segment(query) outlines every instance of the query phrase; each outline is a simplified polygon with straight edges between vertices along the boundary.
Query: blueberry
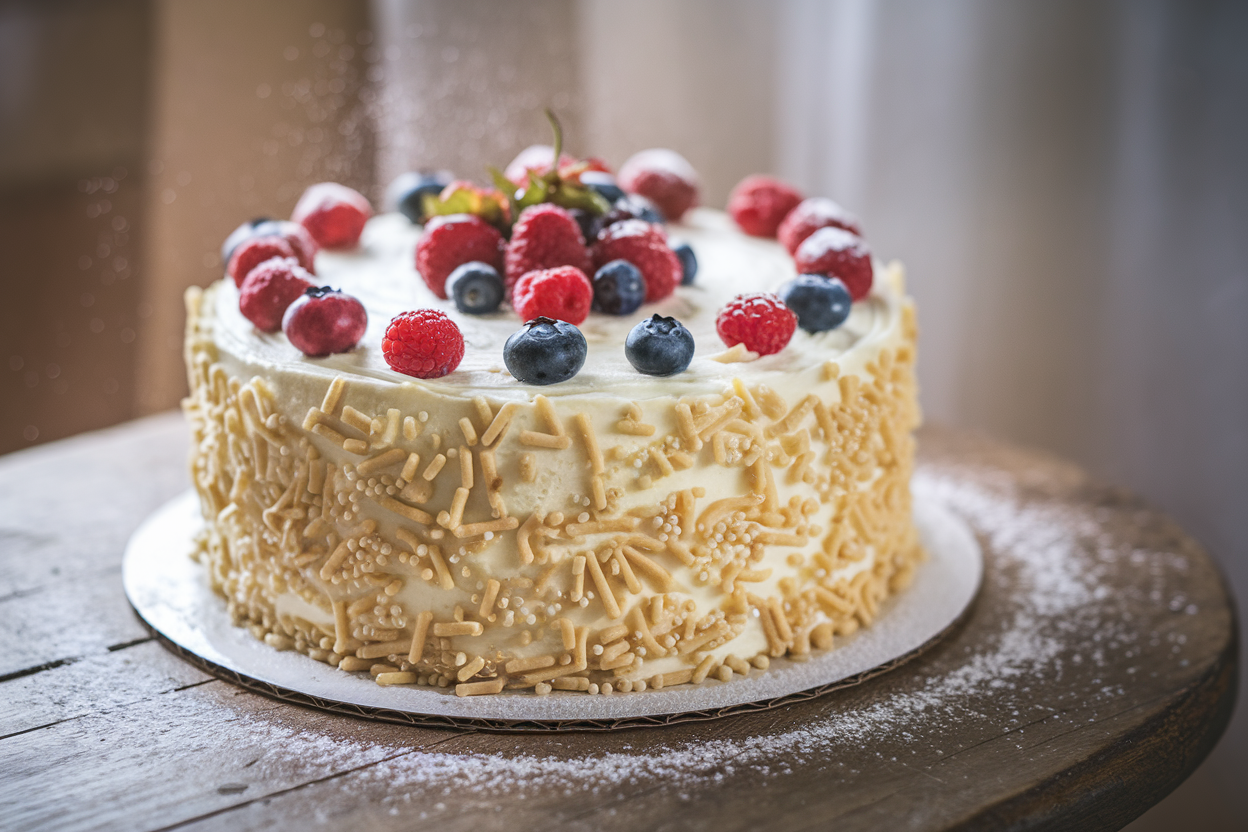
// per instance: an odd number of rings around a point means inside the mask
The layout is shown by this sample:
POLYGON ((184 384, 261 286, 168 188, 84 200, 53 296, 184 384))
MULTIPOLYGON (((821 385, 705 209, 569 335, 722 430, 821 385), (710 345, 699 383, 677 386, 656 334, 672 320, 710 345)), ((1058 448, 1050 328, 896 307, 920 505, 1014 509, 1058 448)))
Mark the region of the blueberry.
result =
POLYGON ((636 266, 626 260, 616 259, 602 266, 595 274, 593 280, 594 303, 593 308, 598 311, 614 315, 626 315, 636 311, 644 301, 646 292, 644 277, 636 266))
POLYGON ((689 243, 682 243, 672 248, 680 262, 682 270, 682 274, 681 285, 692 285, 695 281, 698 269, 698 262, 695 254, 689 243))
POLYGON ((610 203, 614 203, 626 194, 618 185, 615 178, 612 174, 600 171, 584 171, 580 177, 581 183, 602 196, 610 203))
POLYGON ((569 212, 576 221, 588 246, 596 240, 598 231, 602 228, 602 218, 588 211, 581 209, 570 209, 569 212))
POLYGON ((829 278, 822 275, 802 274, 782 285, 778 291, 779 298, 798 316, 798 324, 802 329, 813 333, 835 329, 845 321, 851 310, 852 298, 845 284, 839 278, 829 278))
POLYGON ((575 324, 539 317, 526 323, 524 327, 508 338, 503 350, 504 363, 514 378, 524 383, 539 385, 553 384, 573 378, 584 364, 587 354, 587 342, 575 324))
POLYGON ((245 241, 256 234, 256 228, 262 224, 270 222, 270 218, 264 217, 259 217, 244 223, 231 232, 224 242, 221 249, 222 265, 228 264, 235 249, 245 241))
POLYGON ((386 202, 405 216, 414 224, 422 224, 425 220, 423 203, 425 195, 437 196, 453 179, 453 174, 448 171, 438 171, 433 173, 407 172, 397 177, 387 189, 386 202))
POLYGON ((602 219, 602 228, 626 219, 639 219, 656 224, 665 224, 666 220, 653 202, 646 198, 635 194, 626 194, 614 202, 611 210, 602 219))
POLYGON ((486 314, 496 311, 502 301, 504 290, 502 280, 494 266, 478 261, 470 261, 455 268, 449 276, 446 283, 447 296, 453 299, 458 310, 467 314, 486 314))
POLYGON ((631 364, 641 373, 657 376, 668 376, 681 372, 687 368, 694 354, 694 339, 689 330, 673 318, 655 314, 650 318, 639 323, 632 329, 626 339, 625 354, 631 364))

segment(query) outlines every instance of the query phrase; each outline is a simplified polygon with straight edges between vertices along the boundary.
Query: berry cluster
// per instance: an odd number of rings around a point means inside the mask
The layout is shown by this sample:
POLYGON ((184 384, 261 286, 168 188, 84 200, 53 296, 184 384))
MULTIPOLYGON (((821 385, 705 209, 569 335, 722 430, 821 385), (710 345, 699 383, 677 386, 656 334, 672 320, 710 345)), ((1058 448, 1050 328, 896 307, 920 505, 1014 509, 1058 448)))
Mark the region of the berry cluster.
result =
POLYGON ((838 328, 848 317, 853 301, 862 300, 869 294, 874 280, 871 256, 856 219, 831 199, 806 197, 786 183, 764 175, 751 175, 742 180, 731 192, 727 210, 742 230, 754 236, 777 238, 793 257, 798 276, 780 287, 777 294, 748 294, 738 296, 720 312, 716 329, 729 347, 739 344, 760 355, 773 354, 786 346, 797 326, 813 334, 838 328))
POLYGON ((283 329, 290 342, 308 356, 322 356, 350 350, 357 344, 367 328, 367 314, 359 300, 336 290, 314 285, 316 253, 321 249, 345 249, 357 246, 365 224, 373 212, 365 196, 339 183, 318 183, 309 187, 296 204, 290 222, 259 218, 240 225, 225 240, 221 253, 226 272, 239 289, 239 311, 262 332, 273 333, 283 329))

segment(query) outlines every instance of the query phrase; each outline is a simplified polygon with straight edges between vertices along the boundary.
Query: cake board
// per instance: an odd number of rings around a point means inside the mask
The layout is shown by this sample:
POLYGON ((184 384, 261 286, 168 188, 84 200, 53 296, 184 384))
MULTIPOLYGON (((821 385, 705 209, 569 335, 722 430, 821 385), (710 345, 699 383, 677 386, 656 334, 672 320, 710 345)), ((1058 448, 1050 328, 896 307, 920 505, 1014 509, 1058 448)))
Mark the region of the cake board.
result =
POLYGON ((380 686, 365 674, 345 673, 294 651, 280 652, 253 637, 246 627, 232 626, 223 600, 210 590, 202 566, 188 557, 202 523, 197 496, 188 491, 153 513, 131 537, 122 565, 126 596, 145 625, 167 648, 204 671, 263 696, 327 711, 398 724, 514 732, 544 732, 566 730, 605 730, 696 721, 766 710, 816 697, 890 671, 923 652, 956 627, 971 607, 982 580, 983 562, 979 546, 966 524, 931 495, 916 494, 914 519, 928 558, 917 567, 911 586, 885 600, 874 623, 851 636, 838 638, 834 649, 814 652, 807 660, 773 659, 766 672, 752 671, 749 676, 643 692, 596 695, 557 691, 542 696, 526 691, 476 697, 456 697, 452 688, 380 686))

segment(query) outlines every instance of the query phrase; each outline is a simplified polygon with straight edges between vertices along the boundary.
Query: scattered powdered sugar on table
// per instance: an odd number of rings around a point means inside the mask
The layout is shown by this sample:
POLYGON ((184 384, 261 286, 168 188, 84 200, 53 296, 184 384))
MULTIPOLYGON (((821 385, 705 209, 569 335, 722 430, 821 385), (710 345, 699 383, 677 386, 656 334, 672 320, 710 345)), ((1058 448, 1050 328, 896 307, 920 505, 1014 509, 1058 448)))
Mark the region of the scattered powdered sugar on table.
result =
MULTIPOLYGON (((1124 691, 1099 679, 1108 657, 1138 656, 1143 636, 1124 616, 1122 597, 1141 595, 1172 609, 1186 599, 1165 598, 1166 577, 1187 568, 1182 555, 1130 549, 1104 532, 1096 509, 1023 499, 1008 478, 996 481, 919 473, 914 486, 962 515, 980 536, 988 554, 984 591, 1006 599, 1010 612, 986 628, 973 618, 967 626, 980 628, 959 654, 953 649, 898 674, 911 674, 899 692, 882 694, 862 704, 849 703, 844 711, 794 715, 794 724, 777 731, 773 723, 748 739, 716 739, 715 721, 672 730, 668 747, 656 750, 638 738, 645 729, 612 735, 619 750, 579 755, 568 752, 586 740, 582 734, 515 738, 515 754, 456 753, 432 750, 403 753, 355 772, 352 776, 382 786, 388 803, 446 794, 459 807, 468 795, 525 797, 528 792, 594 793, 614 786, 655 784, 679 789, 722 779, 747 766, 753 776, 782 774, 811 760, 832 766, 837 749, 856 748, 888 738, 928 758, 958 751, 931 746, 940 728, 964 726, 969 719, 982 719, 989 739, 1048 717, 1060 719, 1066 705, 1111 702, 1124 691), (1140 569, 1140 585, 1122 592, 1110 593, 1100 579, 1123 558, 1140 569), (1070 690, 1039 702, 1029 683, 1036 678, 1070 680, 1070 690), (534 748, 552 748, 552 753, 528 752, 534 748)), ((1181 660, 1181 635, 1167 655, 1181 660)), ((1155 649, 1163 638, 1154 632, 1149 645, 1155 649)))

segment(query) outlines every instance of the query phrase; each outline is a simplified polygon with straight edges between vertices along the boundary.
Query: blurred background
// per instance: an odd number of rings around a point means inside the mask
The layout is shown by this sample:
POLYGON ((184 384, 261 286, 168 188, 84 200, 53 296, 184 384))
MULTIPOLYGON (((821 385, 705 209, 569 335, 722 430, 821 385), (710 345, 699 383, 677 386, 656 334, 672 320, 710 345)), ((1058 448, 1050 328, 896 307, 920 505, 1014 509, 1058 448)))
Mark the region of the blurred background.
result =
MULTIPOLYGON (((1128 486, 1170 512, 1220 560, 1240 599, 1248 593, 1248 4, 1231 2, 911 0, 525 1, 171 0, 3 0, 0 7, 0 352, 0 454, 174 407, 184 393, 182 290, 220 276, 219 243, 243 219, 287 215, 306 184, 337 179, 378 200, 391 177, 410 168, 447 168, 473 178, 548 135, 541 107, 558 109, 573 152, 617 164, 638 148, 669 145, 686 155, 703 176, 703 203, 722 208, 731 185, 750 172, 773 172, 858 212, 877 253, 905 260, 922 315, 922 397, 928 420, 987 432, 1076 460, 1103 478, 1128 486)), ((1248 823, 1248 714, 1242 703, 1227 735, 1198 773, 1129 829, 1243 829, 1248 823)))

